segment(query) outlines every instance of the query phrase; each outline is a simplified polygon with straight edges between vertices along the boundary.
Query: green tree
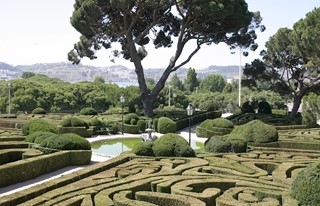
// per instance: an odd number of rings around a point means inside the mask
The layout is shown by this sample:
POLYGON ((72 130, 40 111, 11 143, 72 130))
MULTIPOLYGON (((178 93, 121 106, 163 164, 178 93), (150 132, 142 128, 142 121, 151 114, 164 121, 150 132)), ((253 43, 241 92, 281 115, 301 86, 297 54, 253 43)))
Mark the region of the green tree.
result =
POLYGON ((164 87, 167 80, 170 74, 189 62, 194 55, 199 51, 202 45, 216 44, 223 42, 233 48, 240 46, 243 47, 249 47, 254 50, 257 48, 255 30, 260 27, 261 18, 259 12, 256 13, 248 11, 248 6, 244 0, 235 1, 231 0, 220 1, 216 0, 212 1, 203 0, 193 1, 172 1, 168 0, 160 1, 123 1, 82 0, 84 1, 76 1, 71 19, 71 23, 74 28, 82 34, 79 42, 74 45, 74 49, 68 53, 68 59, 74 63, 79 63, 81 58, 86 57, 92 59, 96 58, 94 50, 98 50, 102 48, 109 49, 112 47, 112 43, 121 43, 121 51, 113 50, 114 57, 122 57, 133 62, 139 85, 139 90, 145 114, 148 116, 153 116, 153 107, 159 93, 164 87), (142 61, 148 53, 145 46, 152 42, 155 48, 166 47, 171 47, 173 44, 173 37, 177 39, 174 54, 168 61, 168 64, 156 85, 152 90, 148 90, 145 79, 142 61), (187 43, 195 43, 194 48, 189 54, 183 55, 182 54, 187 43))
POLYGON ((200 83, 199 79, 197 77, 197 73, 196 73, 194 68, 189 68, 187 74, 187 75, 184 81, 184 85, 187 91, 191 93, 192 92, 196 90, 196 87, 198 87, 200 83))
POLYGON ((156 83, 154 79, 149 77, 150 78, 146 78, 146 84, 149 86, 154 86, 156 83))
POLYGON ((211 74, 209 75, 201 81, 200 86, 200 90, 202 91, 209 92, 207 91, 214 92, 222 92, 226 84, 226 82, 222 76, 220 75, 215 75, 211 74))
POLYGON ((25 79, 35 76, 36 74, 32 72, 23 72, 21 76, 21 78, 25 79))
POLYGON ((227 83, 223 89, 222 93, 226 94, 227 93, 232 93, 234 89, 233 88, 232 84, 231 83, 227 83))
MULTIPOLYGON (((283 28, 279 29, 275 35, 270 38, 266 45, 267 50, 262 52, 263 60, 254 60, 250 65, 246 65, 244 72, 246 78, 243 82, 244 85, 251 87, 258 87, 259 85, 256 81, 261 81, 268 82, 269 86, 268 90, 272 90, 284 95, 293 95, 293 107, 290 116, 294 117, 298 111, 302 98, 309 93, 320 89, 320 69, 319 71, 320 61, 318 66, 313 66, 317 62, 316 58, 312 58, 307 55, 310 51, 307 52, 303 50, 313 47, 311 45, 302 47, 299 45, 301 44, 298 40, 304 41, 305 38, 314 38, 313 45, 320 41, 320 36, 315 36, 311 33, 306 33, 307 36, 299 36, 301 30, 308 30, 312 26, 306 23, 309 22, 314 22, 314 27, 320 27, 320 20, 313 19, 314 15, 310 12, 305 19, 301 20, 294 25, 294 30, 283 28)), ((313 11, 320 14, 320 9, 313 11)), ((313 42, 309 42, 310 45, 313 42)))
POLYGON ((94 83, 99 83, 104 84, 105 82, 104 78, 101 76, 99 76, 94 79, 94 83))
POLYGON ((184 86, 182 82, 178 76, 177 73, 174 73, 170 80, 169 84, 173 86, 172 87, 177 89, 183 91, 185 90, 184 86))

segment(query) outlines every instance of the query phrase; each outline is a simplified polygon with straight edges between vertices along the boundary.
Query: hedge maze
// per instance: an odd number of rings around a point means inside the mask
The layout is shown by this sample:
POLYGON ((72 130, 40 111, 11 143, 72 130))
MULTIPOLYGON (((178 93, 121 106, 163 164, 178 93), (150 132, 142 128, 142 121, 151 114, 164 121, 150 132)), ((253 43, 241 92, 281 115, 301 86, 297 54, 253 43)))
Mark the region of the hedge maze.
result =
POLYGON ((132 205, 151 206, 155 205, 172 206, 192 206, 197 205, 202 206, 214 206, 271 205, 299 205, 290 195, 290 190, 293 180, 299 172, 309 164, 320 159, 320 152, 313 151, 301 152, 297 150, 285 151, 274 150, 269 148, 268 150, 255 149, 247 153, 211 154, 202 154, 195 158, 164 158, 136 156, 131 154, 123 154, 111 160, 93 165, 84 169, 26 190, 21 191, 11 195, 5 196, 0 199, 0 205, 46 205, 113 206, 128 206, 132 205))

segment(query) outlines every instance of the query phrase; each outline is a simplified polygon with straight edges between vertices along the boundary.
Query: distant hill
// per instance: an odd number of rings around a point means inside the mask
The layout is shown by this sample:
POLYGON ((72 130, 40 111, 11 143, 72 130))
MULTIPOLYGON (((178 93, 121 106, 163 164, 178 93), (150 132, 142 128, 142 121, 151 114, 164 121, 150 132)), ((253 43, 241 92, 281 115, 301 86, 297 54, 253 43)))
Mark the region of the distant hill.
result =
MULTIPOLYGON (((126 67, 121 65, 117 65, 108 67, 98 67, 79 64, 80 65, 74 65, 68 62, 48 63, 42 63, 30 65, 23 65, 13 66, 6 63, 0 62, 0 79, 5 80, 20 78, 23 72, 31 72, 36 73, 43 74, 49 77, 61 79, 61 80, 72 83, 82 81, 93 81, 96 77, 100 76, 104 78, 106 82, 110 83, 127 82, 137 82, 135 71, 126 67)), ((211 66, 204 69, 196 69, 199 78, 204 78, 210 74, 219 74, 226 78, 237 78, 239 66, 211 66)), ((163 68, 152 68, 144 70, 145 76, 158 80, 163 72, 163 68)), ((184 79, 187 73, 188 69, 186 68, 179 68, 176 72, 182 81, 184 79)))

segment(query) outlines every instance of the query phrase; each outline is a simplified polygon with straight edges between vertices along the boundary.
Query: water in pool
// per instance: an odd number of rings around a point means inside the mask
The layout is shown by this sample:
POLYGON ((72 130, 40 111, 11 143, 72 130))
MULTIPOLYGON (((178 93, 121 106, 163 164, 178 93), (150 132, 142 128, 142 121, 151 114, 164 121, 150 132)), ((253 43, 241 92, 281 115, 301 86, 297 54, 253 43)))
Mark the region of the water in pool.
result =
MULTIPOLYGON (((117 156, 123 152, 126 151, 132 150, 132 149, 136 143, 142 142, 140 138, 131 138, 127 139, 121 139, 107 140, 95 142, 91 143, 92 151, 95 153, 97 153, 109 156, 117 156)), ((203 143, 192 140, 191 143, 191 147, 194 149, 203 149, 204 145, 203 143)))

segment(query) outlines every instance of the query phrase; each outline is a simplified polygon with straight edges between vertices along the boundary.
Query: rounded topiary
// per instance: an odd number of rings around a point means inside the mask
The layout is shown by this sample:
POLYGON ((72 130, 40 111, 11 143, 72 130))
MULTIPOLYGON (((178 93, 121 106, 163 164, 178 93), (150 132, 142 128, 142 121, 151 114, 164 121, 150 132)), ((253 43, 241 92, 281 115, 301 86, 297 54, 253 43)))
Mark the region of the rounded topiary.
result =
POLYGON ((71 126, 74 127, 86 127, 87 125, 87 123, 83 120, 76 117, 72 117, 71 120, 71 126))
POLYGON ((259 120, 253 120, 243 125, 236 127, 230 134, 231 138, 234 139, 241 138, 246 140, 249 142, 260 143, 264 143, 273 142, 278 140, 278 132, 275 128, 274 126, 266 124, 259 120))
POLYGON ((55 134, 56 133, 49 132, 35 131, 37 132, 33 132, 33 133, 28 135, 25 139, 26 142, 34 143, 35 141, 38 137, 50 137, 50 136, 55 134))
POLYGON ((135 119, 131 119, 130 122, 131 125, 137 125, 137 120, 135 119))
POLYGON ((103 122, 97 118, 94 118, 90 120, 90 125, 95 126, 103 125, 103 122))
POLYGON ((119 126, 117 124, 113 123, 109 125, 112 127, 109 129, 109 132, 112 134, 117 134, 119 131, 119 126))
POLYGON ((317 162, 310 165, 297 175, 297 176, 293 183, 292 188, 292 197, 299 201, 299 205, 319 205, 320 201, 320 169, 320 161, 317 162))
POLYGON ((215 119, 208 119, 202 122, 196 129, 196 133, 198 137, 205 137, 209 138, 212 136, 218 135, 222 135, 229 134, 232 130, 234 127, 234 126, 233 122, 224 118, 217 118, 215 119))
POLYGON ((182 157, 180 156, 187 157, 194 157, 195 153, 193 149, 189 146, 189 144, 184 138, 177 134, 173 133, 168 133, 155 140, 153 143, 153 152, 155 156, 165 156, 182 157))
POLYGON ((72 133, 67 133, 58 135, 54 136, 51 136, 51 137, 44 140, 40 145, 43 147, 60 150, 91 150, 91 146, 88 140, 76 134, 72 133))
POLYGON ((132 148, 132 152, 136 154, 136 155, 147 156, 154 156, 153 150, 152 148, 153 146, 153 142, 151 141, 144 141, 146 142, 141 142, 135 145, 133 149, 132 148))
POLYGON ((251 104, 251 102, 247 101, 248 102, 244 102, 241 108, 241 110, 243 114, 248 113, 255 113, 254 109, 251 104))
POLYGON ((39 108, 35 108, 32 112, 32 114, 46 114, 46 112, 43 108, 37 107, 39 108))
POLYGON ((23 126, 22 131, 24 135, 28 135, 33 133, 37 131, 50 132, 54 133, 58 133, 58 131, 57 127, 44 120, 40 119, 36 119, 27 123, 23 126))
POLYGON ((60 125, 63 127, 71 127, 72 126, 71 123, 71 118, 73 117, 69 117, 64 119, 60 122, 60 125))
POLYGON ((127 114, 124 119, 124 123, 127 124, 131 124, 131 120, 134 119, 137 121, 139 120, 139 119, 138 115, 134 113, 129 113, 131 114, 127 114))
POLYGON ((137 126, 140 132, 141 130, 142 133, 145 132, 146 128, 147 128, 147 124, 146 121, 142 120, 138 120, 137 125, 137 126))
POLYGON ((211 137, 205 144, 205 150, 209 152, 216 153, 222 153, 235 152, 237 153, 242 152, 246 152, 247 148, 247 141, 241 138, 232 138, 228 135, 226 135, 221 137, 215 136, 211 137))
POLYGON ((268 102, 262 101, 263 102, 259 102, 258 105, 258 113, 268 114, 272 114, 272 110, 270 104, 268 102))
POLYGON ((98 114, 96 110, 94 108, 90 107, 87 107, 80 110, 80 112, 81 115, 97 115, 98 114))
POLYGON ((164 134, 171 133, 175 133, 176 131, 176 123, 172 120, 170 118, 164 117, 160 117, 158 121, 158 125, 157 126, 158 132, 164 134))

